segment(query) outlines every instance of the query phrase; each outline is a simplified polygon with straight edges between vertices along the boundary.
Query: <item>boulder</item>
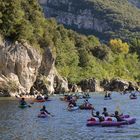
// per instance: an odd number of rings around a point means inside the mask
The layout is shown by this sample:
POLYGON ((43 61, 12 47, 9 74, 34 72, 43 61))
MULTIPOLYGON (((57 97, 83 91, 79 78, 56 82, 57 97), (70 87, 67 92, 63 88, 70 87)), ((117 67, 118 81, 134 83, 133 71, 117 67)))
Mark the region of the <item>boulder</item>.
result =
POLYGON ((91 79, 89 79, 83 80, 77 84, 82 88, 80 89, 84 92, 88 91, 91 92, 95 92, 98 91, 96 92, 104 91, 104 90, 100 85, 100 81, 97 80, 93 78, 91 79))

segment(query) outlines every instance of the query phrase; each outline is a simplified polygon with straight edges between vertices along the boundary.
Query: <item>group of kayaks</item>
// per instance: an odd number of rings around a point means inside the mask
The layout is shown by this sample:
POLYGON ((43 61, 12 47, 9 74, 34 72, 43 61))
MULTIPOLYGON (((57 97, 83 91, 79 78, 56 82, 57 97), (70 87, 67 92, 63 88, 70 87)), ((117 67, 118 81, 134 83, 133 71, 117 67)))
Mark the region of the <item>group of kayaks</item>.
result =
MULTIPOLYGON (((130 125, 135 123, 136 122, 136 118, 132 117, 131 117, 128 115, 124 115, 120 116, 123 118, 123 121, 116 121, 118 120, 114 117, 107 116, 109 117, 104 117, 104 120, 102 121, 100 121, 98 117, 93 117, 87 120, 87 121, 86 125, 89 126, 94 126, 109 127, 114 127, 118 126, 117 127, 125 125, 130 125)), ((70 111, 74 111, 79 109, 84 110, 91 110, 95 108, 91 105, 93 104, 89 104, 85 106, 85 104, 81 104, 83 105, 70 107, 67 108, 69 112, 70 111)), ((44 118, 48 117, 48 114, 46 113, 39 113, 38 116, 40 118, 44 118)), ((44 102, 48 100, 49 102, 50 100, 41 99, 39 100, 35 99, 34 102, 44 102)), ((19 105, 20 108, 25 108, 30 107, 32 106, 26 104, 24 105, 19 105)), ((109 100, 108 98, 107 100, 109 100)))
POLYGON ((123 125, 127 125, 134 124, 136 122, 136 118, 131 117, 128 115, 123 115, 125 116, 120 116, 122 117, 124 121, 116 121, 118 120, 114 117, 105 117, 105 120, 101 122, 100 123, 99 118, 93 117, 87 120, 87 126, 96 126, 109 127, 118 126, 118 127, 123 125))

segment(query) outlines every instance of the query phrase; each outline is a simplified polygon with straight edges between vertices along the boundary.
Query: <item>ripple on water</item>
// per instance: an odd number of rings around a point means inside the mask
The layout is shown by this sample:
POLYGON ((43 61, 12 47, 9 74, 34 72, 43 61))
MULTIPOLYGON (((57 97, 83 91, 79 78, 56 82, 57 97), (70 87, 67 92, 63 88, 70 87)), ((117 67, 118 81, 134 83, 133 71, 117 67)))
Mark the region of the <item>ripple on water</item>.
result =
MULTIPOLYGON (((96 110, 102 111, 102 109, 105 105, 107 107, 109 112, 113 113, 115 109, 119 106, 121 111, 137 118, 136 124, 128 126, 107 128, 101 127, 86 127, 86 121, 90 116, 90 111, 83 111, 79 110, 72 112, 68 112, 66 108, 67 103, 60 101, 58 97, 54 97, 51 102, 41 103, 37 103, 33 104, 31 108, 22 109, 18 108, 17 101, 9 100, 0 100, 0 112, 1 110, 0 119, 0 140, 140 140, 140 118, 139 103, 140 99, 138 98, 137 102, 129 99, 128 95, 121 96, 113 93, 112 100, 107 101, 103 100, 103 96, 95 94, 89 101, 95 106, 96 110), (56 116, 52 117, 48 117, 44 119, 36 118, 40 108, 44 103, 49 111, 56 116)), ((81 104, 83 100, 79 100, 77 104, 81 104)))

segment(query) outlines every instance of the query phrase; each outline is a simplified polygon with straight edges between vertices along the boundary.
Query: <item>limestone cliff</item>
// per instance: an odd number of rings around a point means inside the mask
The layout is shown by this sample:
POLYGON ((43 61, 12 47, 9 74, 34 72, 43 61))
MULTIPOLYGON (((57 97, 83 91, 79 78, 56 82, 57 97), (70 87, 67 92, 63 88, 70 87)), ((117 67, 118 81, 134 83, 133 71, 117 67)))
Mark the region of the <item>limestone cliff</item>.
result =
POLYGON ((18 93, 24 92, 24 93, 28 92, 35 81, 38 74, 38 70, 41 64, 42 58, 41 54, 38 53, 36 49, 35 49, 31 46, 25 42, 26 43, 21 43, 17 42, 13 43, 9 41, 2 41, 2 39, 1 38, 0 45, 0 89, 3 89, 8 91, 10 95, 12 95, 18 93))
POLYGON ((45 13, 45 16, 49 18, 52 17, 56 18, 56 19, 58 22, 63 24, 74 29, 82 31, 82 30, 85 32, 94 33, 96 34, 97 32, 100 33, 104 32, 110 29, 111 28, 109 24, 103 17, 102 20, 100 16, 100 19, 94 12, 94 10, 90 2, 85 0, 76 0, 76 2, 73 0, 39 0, 39 1, 43 8, 45 13))
POLYGON ((139 17, 140 15, 138 7, 140 6, 140 1, 136 0, 115 0, 117 1, 111 0, 59 0, 39 0, 40 3, 44 10, 45 16, 48 18, 54 18, 58 21, 57 22, 62 24, 66 27, 74 30, 84 34, 91 34, 96 36, 105 41, 108 40, 113 37, 124 39, 133 37, 133 33, 134 35, 139 37, 139 34, 137 34, 137 30, 138 32, 140 27, 140 22, 139 17))
POLYGON ((44 52, 42 61, 41 66, 39 72, 40 76, 41 75, 39 79, 43 81, 44 81, 45 84, 49 93, 51 94, 57 92, 55 93, 64 92, 68 91, 68 81, 64 78, 61 77, 63 76, 60 76, 55 67, 55 57, 52 52, 52 51, 49 47, 45 49, 44 48, 44 52))
MULTIPOLYGON (((30 94, 30 90, 31 88, 38 79, 42 80, 44 85, 45 85, 45 92, 46 90, 50 93, 54 93, 55 91, 54 87, 55 88, 60 91, 62 90, 67 91, 68 89, 68 84, 67 80, 65 80, 60 76, 55 68, 55 59, 52 54, 51 49, 48 47, 44 48, 44 53, 40 53, 38 50, 26 43, 27 42, 21 43, 17 42, 13 43, 12 42, 3 40, 0 37, 0 96, 12 96, 19 95, 23 93, 25 94, 26 93, 30 94)), ((42 91, 42 87, 40 87, 36 90, 41 89, 41 90, 38 91, 42 91)))

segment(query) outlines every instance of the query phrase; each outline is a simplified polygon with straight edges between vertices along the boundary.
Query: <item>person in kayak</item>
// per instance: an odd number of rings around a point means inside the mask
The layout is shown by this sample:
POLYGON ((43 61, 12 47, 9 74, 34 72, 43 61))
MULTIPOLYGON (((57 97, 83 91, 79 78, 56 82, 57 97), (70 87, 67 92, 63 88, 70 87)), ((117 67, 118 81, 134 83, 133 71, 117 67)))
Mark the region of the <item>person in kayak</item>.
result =
POLYGON ((49 114, 50 116, 51 113, 47 111, 45 106, 44 104, 41 110, 40 108, 40 114, 49 114))
POLYGON ((18 103, 21 105, 27 105, 26 100, 25 102, 25 98, 21 98, 20 102, 18 103))
POLYGON ((77 105, 75 101, 76 100, 71 99, 69 102, 68 107, 76 107, 77 105))
POLYGON ((115 113, 113 117, 114 117, 118 120, 116 121, 123 121, 125 120, 121 117, 119 116, 121 116, 118 111, 115 111, 115 113))
POLYGON ((37 95, 36 100, 43 100, 43 97, 41 95, 37 95))
POLYGON ((100 122, 104 121, 104 117, 100 116, 100 112, 98 110, 95 115, 93 111, 95 109, 92 109, 92 116, 95 117, 99 118, 99 119, 100 122))
POLYGON ((109 116, 108 111, 107 113, 107 108, 105 106, 103 109, 103 113, 102 113, 105 117, 109 116))
POLYGON ((69 95, 66 97, 67 101, 69 101, 73 98, 71 97, 73 96, 69 95))

